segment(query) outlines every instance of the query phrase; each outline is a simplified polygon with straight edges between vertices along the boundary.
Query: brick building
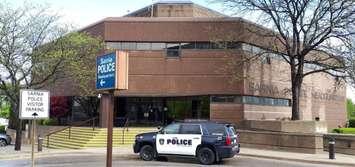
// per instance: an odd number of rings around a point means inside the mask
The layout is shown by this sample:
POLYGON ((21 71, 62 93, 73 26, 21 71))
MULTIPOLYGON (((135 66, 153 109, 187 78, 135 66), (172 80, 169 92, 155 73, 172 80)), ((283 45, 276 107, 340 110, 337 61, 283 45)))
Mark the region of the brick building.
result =
MULTIPOLYGON (((172 120, 190 118, 220 120, 232 122, 239 124, 244 119, 281 119, 291 117, 290 75, 289 66, 275 53, 270 52, 270 38, 263 37, 249 30, 271 31, 260 26, 240 18, 229 17, 190 2, 185 2, 159 2, 122 17, 115 17, 107 18, 82 29, 84 31, 103 38, 108 49, 124 50, 129 52, 129 90, 116 91, 115 116, 129 118, 130 122, 137 123, 165 124, 172 120), (263 53, 258 59, 250 63, 235 63, 243 57, 253 55, 263 53)), ((321 120, 327 120, 329 128, 345 124, 346 118, 345 103, 346 99, 344 86, 335 85, 335 80, 331 77, 324 74, 316 74, 304 79, 300 110, 301 120, 313 120, 317 117, 321 120)), ((72 96, 77 94, 75 89, 69 90, 73 83, 66 82, 53 88, 54 95, 72 96)))

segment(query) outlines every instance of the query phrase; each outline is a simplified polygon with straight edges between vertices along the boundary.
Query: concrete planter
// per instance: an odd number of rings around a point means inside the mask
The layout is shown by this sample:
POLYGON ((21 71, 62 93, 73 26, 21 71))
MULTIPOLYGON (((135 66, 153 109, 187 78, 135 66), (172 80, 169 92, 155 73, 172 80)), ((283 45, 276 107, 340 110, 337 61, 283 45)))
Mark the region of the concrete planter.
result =
POLYGON ((250 147, 262 149, 272 149, 288 151, 293 152, 297 152, 315 154, 323 151, 323 135, 319 134, 305 133, 293 133, 279 132, 261 131, 239 130, 240 135, 240 139, 241 147, 250 147))
POLYGON ((256 130, 266 131, 281 132, 285 132, 306 133, 327 133, 327 123, 323 121, 305 121, 301 120, 297 121, 289 121, 269 120, 244 120, 241 128, 245 129, 256 130))

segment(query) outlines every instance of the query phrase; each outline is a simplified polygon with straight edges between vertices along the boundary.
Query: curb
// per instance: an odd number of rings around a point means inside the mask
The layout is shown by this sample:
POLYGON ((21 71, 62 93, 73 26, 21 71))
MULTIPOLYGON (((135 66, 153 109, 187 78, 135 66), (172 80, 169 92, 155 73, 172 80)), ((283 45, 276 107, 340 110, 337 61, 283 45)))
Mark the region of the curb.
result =
POLYGON ((297 162, 303 162, 317 164, 325 164, 345 166, 355 166, 355 164, 354 163, 338 162, 325 161, 317 160, 298 159, 293 158, 279 157, 263 155, 259 155, 243 153, 238 154, 241 156, 253 157, 269 159, 282 160, 292 161, 297 162))

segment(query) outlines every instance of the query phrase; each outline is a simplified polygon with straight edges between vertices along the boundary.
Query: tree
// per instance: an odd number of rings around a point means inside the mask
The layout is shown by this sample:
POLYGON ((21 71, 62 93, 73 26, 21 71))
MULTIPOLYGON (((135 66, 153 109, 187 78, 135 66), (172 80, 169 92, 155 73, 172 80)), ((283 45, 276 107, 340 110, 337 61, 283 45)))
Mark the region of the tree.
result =
POLYGON ((5 96, 1 96, 1 93, 0 96, 0 118, 3 118, 8 119, 10 115, 10 106, 5 96))
POLYGON ((355 29, 355 1, 351 0, 216 0, 227 6, 228 8, 256 16, 255 12, 260 14, 260 19, 268 26, 273 28, 273 32, 265 29, 259 31, 254 29, 249 31, 263 37, 272 37, 274 42, 272 48, 276 52, 281 56, 283 60, 289 64, 291 80, 292 104, 292 120, 300 120, 299 107, 301 88, 304 78, 312 74, 319 73, 326 73, 332 76, 338 81, 343 80, 349 81, 350 77, 354 78, 354 52, 352 40, 354 39, 355 29), (312 68, 305 69, 305 65, 312 68))
POLYGON ((54 97, 50 97, 50 115, 54 117, 59 119, 59 117, 66 116, 70 109, 68 97, 62 96, 52 96, 54 97))
POLYGON ((89 36, 88 34, 76 32, 69 33, 68 26, 59 22, 60 17, 51 13, 49 8, 38 6, 29 5, 27 4, 17 8, 13 8, 5 3, 0 3, 0 90, 6 97, 9 100, 11 109, 9 126, 16 129, 16 133, 15 150, 21 150, 22 122, 19 118, 19 93, 20 89, 38 89, 47 87, 55 82, 59 79, 76 76, 80 74, 80 70, 74 74, 71 70, 78 64, 82 64, 90 57, 95 57, 98 52, 102 50, 102 40, 89 36))

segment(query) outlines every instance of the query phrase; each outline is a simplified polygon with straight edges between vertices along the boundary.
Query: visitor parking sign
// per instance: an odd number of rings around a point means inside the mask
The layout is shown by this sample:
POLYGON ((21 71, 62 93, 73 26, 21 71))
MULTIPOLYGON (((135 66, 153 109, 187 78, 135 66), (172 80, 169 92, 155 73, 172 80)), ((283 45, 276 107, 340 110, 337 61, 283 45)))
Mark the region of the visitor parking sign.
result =
POLYGON ((22 119, 44 119, 49 118, 49 109, 50 95, 49 91, 39 90, 20 90, 20 113, 19 118, 22 119))

